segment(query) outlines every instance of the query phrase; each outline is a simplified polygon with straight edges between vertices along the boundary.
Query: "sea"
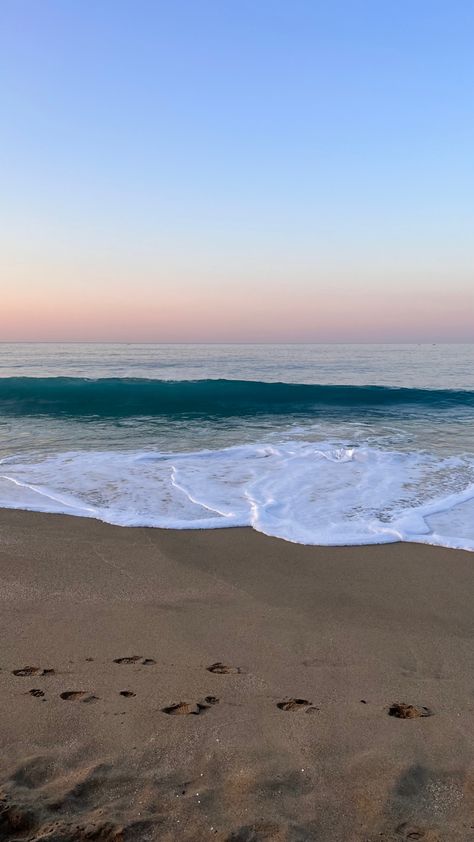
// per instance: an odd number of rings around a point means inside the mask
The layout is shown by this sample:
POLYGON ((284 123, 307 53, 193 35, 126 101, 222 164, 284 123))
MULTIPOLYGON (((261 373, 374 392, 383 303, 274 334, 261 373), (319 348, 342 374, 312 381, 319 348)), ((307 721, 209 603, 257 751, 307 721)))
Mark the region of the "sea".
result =
POLYGON ((313 344, 257 345, 2 343, 0 347, 0 507, 89 517, 120 526, 193 529, 249 526, 265 534, 298 543, 324 545, 359 545, 406 541, 474 550, 474 345, 313 344))

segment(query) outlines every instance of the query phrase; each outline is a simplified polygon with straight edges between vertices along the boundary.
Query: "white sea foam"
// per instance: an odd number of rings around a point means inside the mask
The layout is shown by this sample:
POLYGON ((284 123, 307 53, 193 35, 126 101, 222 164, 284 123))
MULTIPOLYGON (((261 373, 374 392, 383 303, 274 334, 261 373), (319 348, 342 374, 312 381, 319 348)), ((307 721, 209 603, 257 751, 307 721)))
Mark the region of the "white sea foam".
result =
POLYGON ((0 461, 0 506, 5 507, 85 516, 124 526, 151 526, 169 528, 208 528, 250 526, 265 534, 304 544, 347 545, 413 541, 474 550, 474 457, 462 456, 444 458, 423 453, 407 453, 366 446, 343 446, 328 442, 306 442, 298 440, 275 445, 266 443, 191 453, 115 452, 69 452, 42 457, 18 456, 0 461))

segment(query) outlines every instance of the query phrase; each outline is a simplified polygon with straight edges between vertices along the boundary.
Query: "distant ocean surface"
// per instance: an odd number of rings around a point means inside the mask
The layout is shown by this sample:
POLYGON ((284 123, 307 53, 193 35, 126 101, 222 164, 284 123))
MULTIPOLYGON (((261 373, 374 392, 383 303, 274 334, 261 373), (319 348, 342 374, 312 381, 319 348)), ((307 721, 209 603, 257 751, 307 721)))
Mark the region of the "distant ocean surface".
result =
POLYGON ((344 545, 410 541, 474 550, 474 345, 189 345, 19 344, 0 344, 0 506, 91 517, 117 525, 187 528, 250 526, 266 534, 305 544, 344 545))

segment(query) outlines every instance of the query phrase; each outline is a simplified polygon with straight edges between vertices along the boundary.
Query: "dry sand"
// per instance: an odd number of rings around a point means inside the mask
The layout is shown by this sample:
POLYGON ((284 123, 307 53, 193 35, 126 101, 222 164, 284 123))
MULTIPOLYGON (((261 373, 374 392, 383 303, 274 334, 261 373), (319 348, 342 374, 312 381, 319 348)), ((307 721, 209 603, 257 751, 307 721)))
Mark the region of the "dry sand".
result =
POLYGON ((1 641, 0 646, 0 840, 153 840, 302 841, 474 840, 474 555, 415 545, 351 548, 304 547, 267 538, 248 529, 184 532, 116 528, 91 520, 0 510, 1 641), (395 702, 413 706, 407 719, 389 715, 395 702), (207 670, 217 661, 231 668, 229 672, 207 670))

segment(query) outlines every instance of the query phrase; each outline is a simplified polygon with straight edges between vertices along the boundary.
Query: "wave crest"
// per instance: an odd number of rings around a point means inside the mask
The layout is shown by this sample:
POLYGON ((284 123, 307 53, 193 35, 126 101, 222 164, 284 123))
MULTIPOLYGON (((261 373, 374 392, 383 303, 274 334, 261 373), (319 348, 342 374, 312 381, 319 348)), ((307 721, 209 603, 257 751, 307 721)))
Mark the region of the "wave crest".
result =
POLYGON ((413 407, 418 410, 469 409, 474 408, 474 391, 386 387, 382 386, 322 385, 221 379, 176 381, 147 379, 117 378, 90 379, 71 377, 12 377, 0 379, 0 413, 19 416, 40 415, 81 417, 92 416, 108 418, 120 417, 177 415, 230 416, 305 412, 324 413, 351 412, 361 410, 388 410, 400 407, 413 407))

